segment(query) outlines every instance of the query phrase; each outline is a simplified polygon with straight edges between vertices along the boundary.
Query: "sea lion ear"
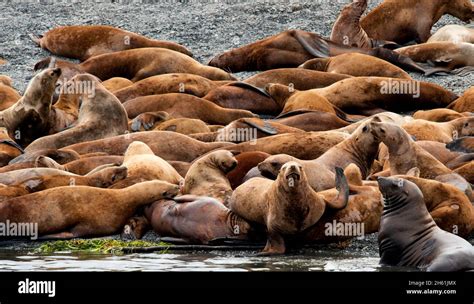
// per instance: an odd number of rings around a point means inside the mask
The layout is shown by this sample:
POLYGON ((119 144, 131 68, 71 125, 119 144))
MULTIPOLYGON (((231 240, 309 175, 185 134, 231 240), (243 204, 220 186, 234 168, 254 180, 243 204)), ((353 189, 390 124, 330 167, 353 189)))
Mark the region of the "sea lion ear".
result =
POLYGON ((381 123, 382 121, 380 117, 378 116, 374 116, 373 118, 372 116, 371 122, 377 122, 381 123))
POLYGON ((230 150, 230 152, 231 152, 233 156, 237 156, 237 155, 241 154, 241 151, 234 150, 230 150))
POLYGON ((414 167, 410 169, 406 174, 407 176, 420 177, 420 169, 418 167, 414 167))
POLYGON ((452 136, 453 140, 455 140, 459 138, 458 132, 459 131, 455 130, 452 132, 452 136))

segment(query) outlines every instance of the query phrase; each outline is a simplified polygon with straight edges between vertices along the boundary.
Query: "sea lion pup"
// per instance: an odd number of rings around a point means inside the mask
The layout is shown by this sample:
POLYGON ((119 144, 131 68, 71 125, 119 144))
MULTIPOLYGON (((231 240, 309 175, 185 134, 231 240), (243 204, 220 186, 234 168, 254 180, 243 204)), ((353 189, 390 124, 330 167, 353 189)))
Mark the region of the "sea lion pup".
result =
POLYGON ((271 96, 263 90, 247 83, 243 82, 236 82, 218 87, 210 91, 203 99, 210 101, 221 107, 231 109, 238 109, 251 111, 253 113, 267 115, 275 115, 279 114, 281 110, 281 106, 271 98, 271 96))
POLYGON ((390 166, 390 175, 401 175, 406 174, 412 168, 417 167, 420 171, 420 177, 428 179, 433 179, 454 185, 463 191, 470 197, 472 192, 470 184, 463 178, 448 168, 426 151, 419 146, 417 144, 405 130, 398 126, 390 123, 383 123, 371 121, 371 132, 387 146, 389 151, 389 157, 388 161, 390 166))
POLYGON ((293 90, 293 93, 282 85, 269 85, 269 92, 276 90, 284 97, 295 95, 303 99, 310 98, 309 95, 317 94, 325 98, 333 105, 346 113, 353 114, 371 115, 386 111, 396 112, 397 113, 423 109, 428 109, 444 107, 448 106, 451 102, 458 98, 454 93, 438 85, 426 82, 383 77, 354 77, 345 79, 325 88, 302 91, 293 90))
POLYGON ((164 111, 174 118, 190 118, 199 119, 207 123, 225 125, 237 119, 245 117, 255 117, 256 115, 249 111, 236 109, 229 109, 218 106, 212 102, 192 95, 176 93, 155 95, 139 97, 128 101, 124 103, 124 107, 128 114, 128 118, 134 118, 140 114, 146 112, 164 111))
POLYGON ((404 44, 414 40, 418 43, 426 42, 431 35, 431 29, 436 22, 445 14, 451 15, 468 23, 474 17, 473 13, 472 2, 469 0, 386 0, 378 6, 363 18, 360 24, 370 38, 393 41, 400 44, 404 44), (390 19, 389 23, 385 22, 390 19))
POLYGON ((116 90, 122 89, 131 85, 133 85, 133 83, 131 80, 121 77, 113 77, 102 82, 102 84, 105 88, 111 92, 118 91, 116 90))
POLYGON ((200 133, 189 135, 191 137, 205 142, 220 141, 224 141, 238 143, 249 141, 253 141, 257 139, 284 133, 301 133, 305 132, 302 130, 266 120, 262 120, 258 118, 242 118, 232 122, 226 126, 214 132, 200 133))
POLYGON ((464 112, 474 112, 474 87, 471 87, 471 88, 464 92, 465 93, 446 108, 454 110, 461 113, 464 112))
POLYGON ((7 109, 0 112, 0 127, 5 127, 11 137, 16 139, 19 144, 23 146, 28 144, 35 139, 45 134, 48 124, 49 113, 56 82, 61 74, 61 71, 58 67, 53 69, 49 68, 33 77, 28 86, 23 97, 22 97, 12 106, 7 109))
MULTIPOLYGON (((121 77, 129 79, 134 82, 153 76, 157 75, 173 73, 185 73, 198 75, 213 80, 237 80, 232 75, 220 69, 203 65, 189 56, 171 50, 159 48, 139 48, 100 55, 92 57, 82 63, 76 64, 68 61, 60 60, 56 60, 56 65, 60 68, 66 70, 70 69, 75 72, 92 74, 102 80, 106 80, 115 77, 121 77)), ((49 65, 51 58, 47 58, 42 60, 35 65, 35 70, 49 65)), ((65 75, 70 75, 70 73, 65 73, 65 75)))
POLYGON ((193 162, 187 173, 181 190, 182 194, 191 194, 199 196, 209 196, 219 200, 225 204, 232 194, 232 189, 229 181, 226 175, 228 173, 236 167, 238 163, 231 151, 219 150, 210 153, 200 158, 193 162))
POLYGON ((298 111, 293 111, 280 115, 274 119, 271 120, 271 122, 275 122, 291 127, 300 129, 306 131, 325 131, 337 129, 345 127, 351 124, 334 114, 320 111, 308 110, 296 110, 298 111))
POLYGON ((402 69, 384 60, 372 56, 356 53, 349 53, 327 58, 317 58, 307 61, 298 67, 300 68, 318 71, 343 74, 360 77, 361 76, 388 77, 412 80, 412 77, 402 69))
POLYGON ((183 195, 170 200, 160 200, 155 202, 149 206, 145 207, 145 216, 151 224, 154 231, 163 237, 175 237, 180 238, 191 244, 208 244, 213 241, 221 239, 246 240, 252 237, 254 231, 250 224, 245 220, 224 206, 221 202, 214 198, 202 196, 188 195, 183 195))
POLYGON ((458 235, 465 238, 469 236, 474 229, 474 206, 465 194, 457 188, 451 185, 432 180, 420 178, 416 175, 420 172, 415 168, 409 171, 408 175, 396 176, 410 181, 417 185, 424 197, 424 201, 426 206, 437 226, 444 230, 458 235))
POLYGON ((11 139, 6 128, 2 127, 0 127, 0 166, 2 167, 8 165, 11 160, 15 158, 24 153, 24 151, 15 141, 11 139))
POLYGON ((324 132, 313 132, 291 133, 269 136, 267 137, 245 142, 231 146, 225 149, 233 151, 243 152, 258 151, 274 155, 275 154, 287 154, 300 159, 310 160, 317 158, 331 148, 350 136, 346 133, 331 131, 326 131, 324 132))
POLYGON ((379 46, 392 48, 397 48, 398 45, 392 42, 371 39, 360 25, 360 20, 367 8, 367 0, 355 0, 343 8, 339 16, 333 25, 330 37, 330 41, 344 45, 361 48, 374 48, 379 46))
POLYGON ((305 170, 309 183, 315 191, 325 190, 334 187, 334 180, 335 168, 339 167, 344 169, 351 164, 355 165, 359 168, 362 178, 366 178, 369 174, 373 163, 378 153, 380 140, 371 131, 371 121, 381 121, 375 118, 361 126, 348 138, 332 147, 319 157, 315 159, 307 161, 297 159, 288 155, 274 155, 269 157, 258 166, 263 176, 275 178, 283 165, 289 161, 295 161, 300 163, 305 170))
POLYGON ((137 82, 132 85, 114 92, 114 94, 122 103, 135 98, 142 96, 172 93, 183 93, 193 95, 199 97, 203 97, 213 89, 229 82, 221 81, 223 82, 213 81, 197 75, 181 73, 174 73, 172 74, 166 74, 149 77, 137 82))
POLYGON ((123 155, 130 144, 134 141, 140 141, 148 145, 156 155, 168 161, 181 161, 190 162, 209 151, 224 147, 230 147, 234 144, 217 142, 215 143, 206 143, 195 140, 187 136, 175 132, 163 131, 148 131, 144 132, 138 132, 75 144, 61 149, 73 150, 80 154, 84 154, 100 152, 104 152, 110 155, 123 155))
POLYGON ((431 271, 461 271, 474 269, 474 248, 470 243, 460 237, 440 229, 433 220, 427 209, 422 192, 413 182, 399 178, 381 178, 377 179, 384 199, 384 210, 382 214, 378 239, 381 264, 397 266, 417 267, 431 271))
POLYGON ((460 42, 474 43, 474 29, 465 26, 454 24, 449 24, 451 25, 446 25, 439 29, 428 39, 427 43, 446 41, 444 42, 462 43, 460 42))
POLYGON ((336 209, 342 209, 346 207, 350 191, 341 168, 337 169, 337 178, 336 183, 339 194, 334 201, 327 201, 309 186, 305 171, 298 162, 289 162, 283 165, 275 181, 257 177, 249 180, 235 189, 229 202, 230 209, 234 212, 250 222, 265 225, 267 230, 267 243, 261 254, 269 255, 278 254, 284 254, 286 250, 284 236, 298 234, 317 223, 323 214, 327 206, 336 209))
POLYGON ((457 139, 447 144, 446 147, 447 148, 452 151, 455 151, 467 153, 474 153, 474 137, 464 137, 457 139))
POLYGON ((76 25, 74 26, 61 26, 50 30, 40 37, 36 37, 30 33, 31 39, 42 48, 47 50, 54 54, 66 57, 78 59, 83 61, 91 57, 103 54, 137 48, 148 48, 150 47, 170 49, 187 55, 192 56, 191 52, 183 46, 173 42, 151 39, 135 33, 105 25, 76 25))
POLYGON ((127 168, 123 166, 110 166, 95 171, 83 176, 55 175, 45 175, 28 179, 14 185, 23 187, 31 193, 62 186, 86 186, 102 188, 107 188, 117 182, 126 178, 127 176, 127 168))
POLYGON ((77 122, 71 128, 53 135, 46 136, 36 140, 27 147, 25 151, 29 152, 47 148, 58 149, 75 143, 84 142, 97 139, 110 137, 124 133, 127 129, 127 114, 121 103, 113 94, 106 90, 94 76, 86 74, 80 74, 72 80, 84 83, 89 83, 93 88, 93 92, 82 92, 81 96, 82 102, 77 122))
POLYGON ((142 142, 134 141, 128 147, 124 154, 122 166, 125 166, 128 170, 128 177, 140 177, 147 180, 151 180, 156 179, 168 182, 174 184, 179 184, 183 179, 170 164, 158 156, 155 155, 148 145, 142 142))
POLYGON ((340 80, 351 77, 350 75, 339 74, 335 73, 327 73, 319 71, 314 71, 309 69, 289 68, 282 68, 278 69, 274 69, 262 72, 248 78, 243 81, 244 82, 263 89, 267 84, 272 83, 282 84, 288 86, 292 85, 294 89, 301 90, 306 90, 325 87, 330 85, 340 80))
POLYGON ((174 197, 179 191, 179 186, 160 181, 148 181, 133 185, 124 189, 106 189, 84 186, 69 187, 71 186, 54 188, 7 200, 0 203, 0 223, 8 220, 12 223, 31 222, 38 223, 38 233, 45 238, 68 238, 111 235, 119 231, 128 219, 132 217, 138 207, 146 205, 160 199, 174 197))
POLYGON ((237 161, 237 166, 232 170, 228 173, 226 175, 230 183, 232 189, 234 189, 241 185, 244 181, 245 177, 249 171, 270 156, 270 154, 258 151, 252 152, 245 152, 237 154, 235 157, 237 161))
POLYGON ((417 119, 402 125, 402 128, 418 140, 427 140, 436 141, 444 143, 448 143, 459 137, 466 136, 474 136, 474 116, 470 117, 463 117, 451 121, 440 123, 417 119))
POLYGON ((10 107, 16 103, 21 97, 21 95, 12 87, 11 82, 11 78, 7 76, 1 75, 0 76, 0 111, 2 111, 10 107))
POLYGON ((434 109, 432 110, 422 110, 418 111, 413 114, 413 118, 417 120, 421 119, 430 121, 435 122, 447 122, 460 118, 472 116, 472 114, 468 112, 460 113, 456 111, 448 109, 434 109))

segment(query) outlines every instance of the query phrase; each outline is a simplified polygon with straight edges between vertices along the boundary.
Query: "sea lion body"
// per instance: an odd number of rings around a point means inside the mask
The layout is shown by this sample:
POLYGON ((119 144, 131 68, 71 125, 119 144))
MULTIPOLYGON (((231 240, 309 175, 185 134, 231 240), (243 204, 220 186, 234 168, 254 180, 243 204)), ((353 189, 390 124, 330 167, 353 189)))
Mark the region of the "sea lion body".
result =
POLYGON ((428 39, 427 43, 438 42, 442 42, 442 41, 446 42, 461 43, 461 42, 474 43, 474 29, 460 25, 451 24, 442 27, 434 34, 428 39))

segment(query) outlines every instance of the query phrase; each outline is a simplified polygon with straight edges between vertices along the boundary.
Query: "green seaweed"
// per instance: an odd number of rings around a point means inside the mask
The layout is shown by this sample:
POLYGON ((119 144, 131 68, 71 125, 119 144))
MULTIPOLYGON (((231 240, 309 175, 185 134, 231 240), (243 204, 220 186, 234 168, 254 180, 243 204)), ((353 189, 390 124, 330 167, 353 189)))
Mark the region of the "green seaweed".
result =
MULTIPOLYGON (((131 241, 126 241, 107 239, 76 239, 72 240, 49 241, 44 243, 34 250, 34 253, 41 254, 49 254, 59 252, 76 252, 85 253, 108 254, 123 254, 123 248, 143 248, 159 246, 170 246, 170 244, 162 242, 151 242, 139 240, 131 241)), ((160 252, 166 252, 166 249, 160 252)))

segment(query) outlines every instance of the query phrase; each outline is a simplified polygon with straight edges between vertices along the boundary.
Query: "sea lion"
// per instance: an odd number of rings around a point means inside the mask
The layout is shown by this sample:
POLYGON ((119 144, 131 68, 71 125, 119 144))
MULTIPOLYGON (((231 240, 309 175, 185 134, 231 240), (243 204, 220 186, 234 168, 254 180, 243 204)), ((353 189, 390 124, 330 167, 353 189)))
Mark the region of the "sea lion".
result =
POLYGON ((158 125, 163 122, 172 118, 167 112, 161 111, 155 111, 153 112, 148 112, 142 113, 138 115, 133 119, 129 121, 128 126, 129 124, 129 131, 136 132, 142 131, 153 130, 158 125))
POLYGON ((276 118, 271 121, 306 131, 325 131, 337 129, 345 127, 351 124, 334 114, 320 111, 304 110, 299 110, 297 111, 293 111, 280 115, 276 118))
POLYGON ((448 42, 458 43, 465 42, 470 43, 474 43, 474 29, 465 26, 454 24, 449 24, 451 25, 446 25, 439 29, 428 39, 427 43, 447 41, 448 42))
POLYGON ((133 85, 132 81, 126 78, 120 77, 114 77, 106 80, 102 82, 102 84, 105 88, 111 92, 118 91, 116 90, 122 89, 131 85, 133 85))
POLYGON ((12 198, 21 196, 29 194, 29 191, 23 187, 19 186, 12 186, 0 185, 0 201, 4 201, 9 199, 12 198))
POLYGON ((10 161, 9 164, 10 165, 27 162, 34 162, 40 156, 46 156, 54 160, 60 164, 64 164, 81 158, 81 156, 77 152, 67 149, 58 150, 56 149, 44 149, 22 154, 15 158, 10 161))
MULTIPOLYGON (((417 145, 424 149, 424 150, 428 152, 442 163, 447 167, 451 169, 454 169, 465 164, 474 158, 474 153, 464 153, 460 152, 452 151, 446 148, 446 144, 438 142, 430 141, 417 141, 417 145)), ((386 153, 388 159, 388 150, 386 153)), ((384 149, 382 147, 381 151, 384 149)))
POLYGON ((474 66, 474 45, 470 43, 434 42, 430 43, 427 43, 409 46, 395 50, 395 52, 408 57, 417 62, 433 64, 442 68, 440 71, 457 73, 461 73, 465 71, 471 71, 474 66), (452 71, 458 68, 462 68, 456 71, 452 71))
POLYGON ((384 210, 382 214, 378 239, 381 264, 397 266, 417 267, 431 271, 458 271, 474 269, 474 248, 470 243, 460 237, 440 229, 433 220, 426 207, 423 194, 414 183, 400 178, 385 178, 381 177, 377 180, 384 199, 384 210))
POLYGON ((230 146, 228 150, 243 152, 255 151, 259 151, 271 154, 287 154, 297 158, 306 160, 315 159, 334 146, 350 136, 346 133, 331 131, 327 131, 325 132, 314 132, 292 133, 276 135, 267 137, 230 146))
POLYGON ((62 72, 58 67, 53 69, 49 68, 33 77, 28 86, 23 97, 18 100, 15 104, 7 109, 0 112, 0 127, 5 127, 8 131, 10 137, 15 139, 21 146, 25 146, 35 139, 45 134, 48 124, 49 112, 56 83, 62 72))
POLYGON ((431 28, 445 13, 467 22, 474 18, 472 2, 469 0, 385 0, 360 21, 361 26, 370 38, 392 41, 400 44, 404 44, 414 40, 418 43, 422 43, 427 41, 431 35, 431 28), (390 20, 390 22, 385 21, 390 20))
POLYGON ((456 111, 448 109, 434 109, 432 110, 421 110, 414 113, 413 116, 414 119, 421 119, 430 121, 435 122, 446 122, 454 120, 459 118, 471 116, 472 114, 468 112, 460 113, 456 111))
POLYGON ((221 202, 214 198, 201 196, 187 195, 174 198, 174 200, 159 200, 150 205, 145 208, 145 215, 156 233, 163 237, 174 237, 181 238, 192 244, 206 244, 219 239, 228 239, 247 240, 252 234, 253 229, 248 222, 224 206, 221 202))
POLYGON ((153 130, 162 131, 171 131, 187 135, 205 132, 210 132, 208 125, 200 119, 182 118, 173 118, 162 122, 153 128, 153 130))
POLYGON ((471 88, 465 91, 463 95, 456 100, 446 108, 451 109, 461 113, 466 112, 474 112, 474 87, 471 87, 471 88))
POLYGON ((210 101, 221 107, 231 109, 238 109, 251 111, 252 113, 266 115, 276 115, 281 112, 281 107, 264 91, 258 88, 244 82, 236 82, 218 87, 210 91, 203 99, 210 101))
POLYGON ((474 153, 474 137, 464 137, 457 139, 447 144, 446 147, 447 148, 452 151, 455 151, 469 153, 474 153))
POLYGON ((84 175, 88 173, 98 167, 103 165, 110 164, 114 164, 118 165, 122 164, 124 156, 112 155, 110 156, 98 156, 78 159, 67 163, 63 167, 69 172, 74 173, 80 175, 84 175))
POLYGON ((181 73, 175 73, 171 74, 168 74, 153 76, 137 82, 132 85, 114 92, 117 97, 122 103, 135 98, 142 96, 171 93, 183 93, 193 95, 199 97, 204 97, 211 90, 219 86, 228 83, 226 82, 217 82, 197 75, 181 73))
POLYGON ((11 139, 6 128, 2 127, 0 127, 0 166, 2 167, 8 165, 9 162, 13 159, 24 153, 24 151, 16 142, 11 139))
POLYGON ((336 209, 342 209, 346 207, 350 191, 341 168, 337 170, 337 188, 340 192, 336 199, 331 202, 327 201, 309 186, 305 171, 298 162, 289 162, 283 165, 275 181, 257 177, 249 180, 234 190, 229 205, 231 210, 248 221, 265 225, 267 230, 267 243, 262 253, 266 255, 283 254, 286 249, 284 236, 298 234, 317 223, 323 214, 327 206, 336 209))
MULTIPOLYGON (((290 90, 286 89, 286 96, 299 95, 298 98, 306 99, 305 95, 308 95, 308 103, 311 103, 309 95, 317 94, 325 98, 333 105, 346 113, 355 114, 372 115, 383 111, 402 112, 406 112, 415 110, 445 107, 457 98, 455 94, 438 85, 420 81, 381 77, 355 77, 345 79, 325 88, 302 91, 290 90)), ((284 97, 285 88, 281 85, 270 85, 270 93, 275 86, 281 93, 284 97)))
POLYGON ((84 186, 54 188, 7 200, 0 203, 0 223, 8 220, 12 223, 33 222, 38 224, 38 234, 47 238, 67 238, 110 235, 119 231, 128 219, 132 217, 138 207, 149 204, 159 199, 174 197, 179 191, 179 186, 160 181, 148 181, 133 185, 124 189, 106 189, 84 186))
POLYGON ((62 186, 86 186, 102 188, 107 188, 117 182, 126 178, 127 176, 127 168, 123 166, 110 166, 83 176, 57 175, 44 175, 27 179, 19 183, 15 184, 15 186, 23 186, 31 193, 62 186))
POLYGON ((137 177, 142 178, 145 180, 152 180, 156 179, 168 182, 172 184, 179 184, 183 179, 170 164, 158 156, 155 155, 148 145, 142 142, 134 141, 128 147, 124 154, 122 166, 126 167, 128 171, 128 177, 137 177))
POLYGON ((459 167, 454 170, 454 172, 460 175, 466 179, 466 180, 472 184, 474 184, 474 161, 471 161, 459 167))
POLYGON ((361 76, 388 77, 412 80, 410 75, 402 69, 384 60, 375 57, 358 53, 348 53, 332 57, 326 58, 317 58, 307 61, 298 67, 300 68, 331 73, 343 74, 360 77, 361 76))
POLYGON ((228 173, 236 167, 238 163, 235 157, 230 151, 218 150, 205 155, 193 162, 187 173, 181 190, 182 194, 190 194, 200 196, 210 196, 224 203, 229 199, 232 194, 232 189, 229 181, 226 175, 228 173))
POLYGON ((361 48, 373 48, 381 46, 395 48, 398 46, 392 42, 371 39, 360 25, 360 20, 367 8, 367 0, 355 0, 343 8, 339 16, 333 25, 330 37, 330 41, 344 45, 361 48))
POLYGON ((440 123, 417 119, 402 125, 402 128, 418 140, 427 140, 436 141, 444 143, 448 143, 459 137, 466 136, 474 136, 474 116, 470 117, 463 117, 451 121, 440 123))
MULTIPOLYGON (((203 65, 192 58, 184 54, 170 50, 161 48, 138 48, 99 55, 92 57, 81 63, 77 64, 68 61, 60 60, 56 60, 56 66, 65 71, 64 77, 76 73, 89 73, 94 75, 103 81, 115 77, 122 77, 135 82, 152 76, 173 73, 185 73, 198 75, 213 80, 237 80, 232 75, 220 69, 203 65)), ((46 58, 35 64, 35 70, 40 69, 45 66, 49 66, 51 58, 46 58)))
POLYGON ((14 89, 11 84, 11 78, 7 76, 1 75, 0 76, 0 111, 2 111, 10 107, 16 103, 21 97, 17 90, 14 89))
POLYGON ((244 82, 263 89, 267 84, 272 83, 282 84, 287 86, 291 86, 297 90, 306 90, 325 87, 330 85, 340 80, 351 77, 350 75, 344 75, 344 73, 336 74, 338 73, 328 73, 303 69, 295 68, 282 68, 278 69, 274 69, 262 72, 248 78, 243 81, 244 82))
POLYGON ((73 144, 123 134, 127 129, 127 114, 124 108, 120 102, 114 95, 104 88, 98 80, 93 76, 86 74, 75 75, 74 80, 91 84, 93 88, 93 92, 82 92, 82 102, 77 122, 69 129, 63 131, 56 134, 43 137, 33 142, 24 150, 28 152, 43 149, 58 149, 73 144))
POLYGON ((61 150, 73 150, 80 154, 84 154, 98 152, 104 152, 111 155, 123 155, 130 144, 134 141, 140 141, 148 145, 156 155, 168 161, 183 161, 190 162, 209 151, 224 147, 231 147, 232 143, 206 143, 195 140, 187 136, 175 132, 163 131, 148 131, 144 132, 139 132, 90 141, 76 144, 62 148, 61 150))
POLYGON ((25 169, 21 169, 12 171, 5 172, 0 174, 0 183, 6 185, 13 185, 22 183, 29 179, 38 177, 49 176, 59 176, 57 175, 67 176, 73 178, 77 176, 77 175, 66 171, 53 168, 29 168, 25 169))
POLYGON ((30 36, 34 42, 38 44, 41 48, 45 49, 56 55, 78 59, 83 61, 91 57, 103 54, 131 49, 148 47, 164 48, 180 52, 187 55, 192 56, 191 52, 183 46, 173 42, 150 39, 135 33, 105 25, 76 25, 72 26, 61 26, 50 30, 40 37, 30 36))
POLYGON ((234 189, 241 185, 244 181, 244 178, 249 171, 270 156, 270 154, 258 151, 252 152, 245 152, 237 154, 235 157, 237 161, 237 166, 226 175, 230 183, 232 189, 234 189))
POLYGON ((257 116, 249 111, 236 109, 227 109, 219 106, 210 101, 194 96, 186 94, 174 93, 168 93, 170 94, 154 95, 139 97, 128 101, 124 103, 124 107, 128 114, 128 118, 134 118, 140 114, 146 112, 164 111, 174 118, 191 118, 198 119, 211 124, 227 124, 237 119, 245 117, 253 117, 257 116))

